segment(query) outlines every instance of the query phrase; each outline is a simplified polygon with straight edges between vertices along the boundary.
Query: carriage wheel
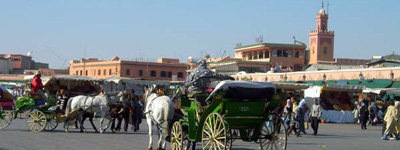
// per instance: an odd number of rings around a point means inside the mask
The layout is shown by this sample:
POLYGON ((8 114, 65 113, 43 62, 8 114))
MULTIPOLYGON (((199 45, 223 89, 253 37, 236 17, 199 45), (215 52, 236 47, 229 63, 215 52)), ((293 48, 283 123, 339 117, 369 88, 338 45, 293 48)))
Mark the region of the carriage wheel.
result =
POLYGON ((182 150, 184 145, 183 143, 184 137, 185 139, 184 134, 182 128, 181 122, 177 121, 173 124, 171 134, 171 146, 172 150, 182 150))
POLYGON ((32 112, 28 113, 26 121, 26 126, 27 124, 28 129, 34 132, 40 132, 45 129, 47 122, 47 118, 45 114, 41 111, 30 111, 32 112))
POLYGON ((267 149, 274 150, 272 149, 281 150, 286 150, 287 142, 287 131, 285 127, 284 123, 280 118, 280 117, 275 118, 277 119, 271 119, 263 123, 260 140, 259 141, 261 150, 269 150, 267 149))
POLYGON ((54 113, 49 113, 51 114, 46 114, 47 122, 46 126, 44 130, 47 131, 52 131, 56 129, 58 125, 58 123, 56 121, 56 114, 54 113))
POLYGON ((227 137, 227 130, 225 126, 225 124, 221 115, 215 112, 208 115, 203 125, 202 136, 202 142, 203 150, 216 150, 214 149, 220 150, 224 150, 226 149, 227 137))
POLYGON ((234 141, 233 136, 233 130, 229 130, 228 132, 227 130, 227 137, 226 150, 231 150, 232 149, 233 141, 234 141))
POLYGON ((0 130, 6 128, 11 124, 12 120, 12 113, 6 112, 2 112, 2 115, 0 119, 0 130))

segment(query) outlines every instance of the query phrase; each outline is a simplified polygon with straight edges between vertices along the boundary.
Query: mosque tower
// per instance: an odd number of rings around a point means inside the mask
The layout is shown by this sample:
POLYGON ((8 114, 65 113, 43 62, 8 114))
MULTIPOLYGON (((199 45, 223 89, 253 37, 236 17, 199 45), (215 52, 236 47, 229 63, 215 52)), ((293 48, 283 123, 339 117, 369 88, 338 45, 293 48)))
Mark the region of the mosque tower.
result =
POLYGON ((333 63, 334 59, 333 57, 334 55, 334 31, 329 31, 328 28, 328 14, 325 12, 323 4, 322 7, 317 15, 317 26, 316 30, 311 30, 309 33, 309 42, 310 52, 309 50, 310 55, 309 64, 329 63, 333 63))

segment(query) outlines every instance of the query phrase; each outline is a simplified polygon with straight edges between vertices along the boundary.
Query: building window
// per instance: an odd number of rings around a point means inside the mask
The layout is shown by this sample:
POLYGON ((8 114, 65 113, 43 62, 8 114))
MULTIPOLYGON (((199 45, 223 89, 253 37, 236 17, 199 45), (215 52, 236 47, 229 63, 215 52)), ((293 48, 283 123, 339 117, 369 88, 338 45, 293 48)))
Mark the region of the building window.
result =
POLYGON ((264 57, 263 56, 263 52, 261 50, 259 53, 259 59, 263 59, 264 57))
POLYGON ((143 70, 139 70, 139 76, 143 76, 143 70))
POLYGON ((152 78, 153 77, 156 77, 157 76, 157 72, 155 70, 151 70, 150 74, 152 78))
POLYGON ((289 57, 289 51, 287 50, 282 50, 282 53, 283 57, 289 57))
POLYGON ((78 71, 77 70, 75 75, 78 75, 78 71))
POLYGON ((269 51, 265 51, 265 55, 264 53, 265 58, 269 58, 269 51))
POLYGON ((105 77, 106 73, 106 69, 104 69, 103 74, 105 77))
POLYGON ((300 51, 296 51, 295 54, 295 58, 299 58, 300 56, 300 51))
POLYGON ((283 55, 282 50, 277 50, 277 57, 282 57, 283 55))
POLYGON ((272 53, 272 57, 277 57, 277 50, 273 50, 272 53))
POLYGON ((257 55, 259 54, 256 52, 252 54, 254 55, 253 59, 258 59, 257 55))
POLYGON ((177 76, 179 77, 177 78, 183 78, 183 73, 182 72, 178 72, 177 76))
POLYGON ((168 77, 172 77, 172 72, 170 70, 168 73, 168 77))
POLYGON ((109 69, 109 75, 112 75, 112 71, 113 70, 109 69))
POLYGON ((247 53, 248 59, 248 60, 252 60, 252 54, 250 52, 248 55, 247 53))
POLYGON ((126 69, 126 76, 130 76, 130 69, 126 69))
POLYGON ((86 76, 88 76, 88 70, 86 70, 85 73, 86 76))
POLYGON ((139 76, 143 76, 143 70, 139 70, 139 76))
POLYGON ((324 54, 327 54, 328 48, 326 47, 324 47, 324 54))
POLYGON ((161 71, 161 77, 167 77, 167 75, 166 71, 161 71))
POLYGON ((315 54, 314 47, 312 49, 312 53, 315 54))
POLYGON ((101 70, 99 68, 98 72, 98 76, 102 75, 101 74, 101 70))

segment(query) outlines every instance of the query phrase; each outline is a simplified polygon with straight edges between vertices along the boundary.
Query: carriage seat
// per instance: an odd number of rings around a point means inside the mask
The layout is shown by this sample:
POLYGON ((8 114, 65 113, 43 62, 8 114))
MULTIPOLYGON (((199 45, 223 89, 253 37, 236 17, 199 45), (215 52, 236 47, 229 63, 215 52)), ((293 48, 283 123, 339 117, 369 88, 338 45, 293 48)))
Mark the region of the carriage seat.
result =
POLYGON ((14 101, 11 99, 0 98, 0 106, 2 106, 3 110, 13 110, 14 101))
POLYGON ((206 102, 210 102, 212 99, 214 94, 218 92, 222 92, 224 98, 227 98, 235 100, 242 100, 247 99, 245 100, 258 99, 266 99, 270 100, 271 98, 275 93, 276 92, 274 84, 266 82, 246 81, 221 81, 216 87, 206 100, 206 102))

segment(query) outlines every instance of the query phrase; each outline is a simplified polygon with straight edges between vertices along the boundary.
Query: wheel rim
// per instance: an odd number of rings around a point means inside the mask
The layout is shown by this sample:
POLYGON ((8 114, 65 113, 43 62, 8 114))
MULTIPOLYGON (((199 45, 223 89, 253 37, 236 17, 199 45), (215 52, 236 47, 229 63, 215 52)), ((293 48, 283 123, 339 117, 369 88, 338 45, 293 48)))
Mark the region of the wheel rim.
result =
POLYGON ((34 132, 39 132, 45 129, 47 123, 47 119, 45 114, 43 112, 39 111, 33 111, 29 113, 28 113, 27 117, 26 122, 28 129, 34 132))
POLYGON ((279 150, 286 150, 287 142, 287 132, 283 122, 278 118, 274 120, 270 120, 263 123, 262 131, 260 141, 260 148, 263 150, 274 150, 272 149, 279 150))
POLYGON ((225 150, 226 146, 227 138, 226 128, 222 118, 218 113, 211 113, 206 119, 203 125, 202 142, 203 150, 213 150, 217 149, 220 150, 225 150))
POLYGON ((56 129, 58 125, 58 123, 56 121, 56 115, 52 113, 53 114, 48 114, 46 115, 47 121, 47 122, 46 126, 44 130, 48 131, 52 131, 56 129))
POLYGON ((11 124, 12 118, 12 114, 7 112, 2 112, 2 119, 0 119, 0 129, 2 129, 6 128, 11 124))
POLYGON ((227 137, 226 150, 231 150, 232 148, 233 138, 232 140, 233 135, 232 132, 234 131, 230 130, 228 131, 227 132, 227 137))
POLYGON ((182 150, 183 144, 183 136, 182 127, 180 123, 178 122, 180 121, 176 121, 173 125, 171 135, 172 133, 171 138, 171 146, 172 150, 182 150))

